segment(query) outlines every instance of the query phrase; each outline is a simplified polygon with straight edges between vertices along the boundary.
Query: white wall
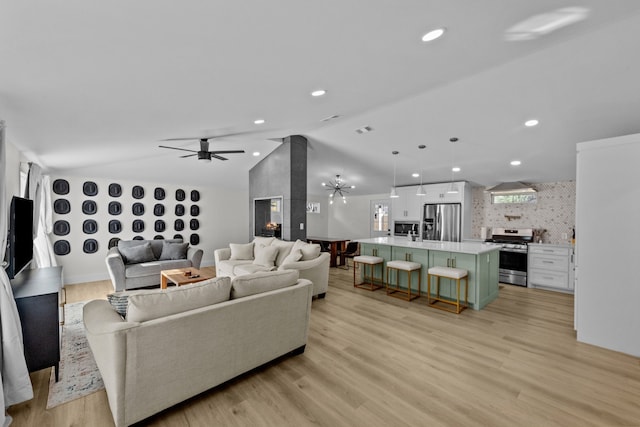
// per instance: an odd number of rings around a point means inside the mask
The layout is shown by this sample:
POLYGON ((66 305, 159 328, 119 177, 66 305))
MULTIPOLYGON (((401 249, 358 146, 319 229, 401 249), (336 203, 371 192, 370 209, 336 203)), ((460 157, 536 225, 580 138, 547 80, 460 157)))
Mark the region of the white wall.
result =
POLYGON ((640 238, 640 170, 637 164, 640 157, 640 134, 578 144, 577 166, 576 253, 576 273, 575 302, 577 339, 581 341, 640 357, 640 342, 637 332, 640 328, 640 290, 637 267, 638 259, 638 242, 640 238))
POLYGON ((336 202, 332 205, 328 205, 328 235, 331 237, 342 237, 350 239, 366 238, 370 238, 370 204, 372 200, 388 199, 388 193, 383 194, 358 196, 351 196, 347 197, 347 203, 336 202))
POLYGON ((169 185, 157 185, 153 183, 60 176, 53 175, 52 182, 58 178, 66 179, 70 185, 70 194, 62 196, 52 193, 52 200, 59 198, 67 198, 71 205, 71 213, 64 215, 54 214, 54 221, 59 219, 69 221, 72 230, 68 236, 51 235, 52 243, 61 238, 68 240, 72 251, 67 255, 57 257, 58 264, 63 266, 65 284, 69 284, 108 279, 105 260, 109 240, 115 236, 127 241, 135 236, 130 226, 134 219, 142 219, 145 223, 145 231, 139 234, 146 239, 151 239, 157 234, 169 238, 178 233, 182 234, 187 242, 191 233, 197 233, 200 237, 200 244, 196 246, 204 250, 202 266, 209 266, 214 264, 213 251, 218 248, 227 247, 230 242, 246 243, 249 226, 248 192, 228 191, 222 188, 210 188, 169 185), (185 222, 185 230, 178 232, 174 231, 175 209, 175 203, 182 203, 186 209, 186 214, 180 218, 185 222), (99 250, 93 254, 85 254, 82 249, 83 243, 88 237, 98 240, 99 250), (85 196, 82 189, 84 181, 94 181, 98 186, 98 194, 93 197, 85 196), (82 224, 86 219, 95 219, 98 224, 98 232, 90 235, 83 233, 82 224), (98 206, 98 212, 94 215, 87 215, 82 212, 82 202, 90 199, 95 201, 98 206), (121 184, 123 195, 117 198, 108 196, 108 187, 111 182, 121 184), (116 216, 108 214, 108 203, 115 200, 122 204, 122 214, 116 216), (118 234, 110 234, 108 230, 108 222, 113 219, 121 221, 123 231, 118 234), (145 214, 139 217, 132 215, 132 206, 134 202, 142 202, 145 207, 145 214), (145 190, 144 199, 134 200, 131 194, 134 185, 141 185, 145 190), (166 232, 156 233, 153 227, 156 219, 163 219, 166 224, 166 232), (161 217, 154 216, 153 207, 157 202, 165 205, 165 215, 161 217), (166 199, 159 201, 154 199, 154 189, 159 186, 166 191, 166 199), (179 188, 183 189, 187 196, 184 202, 176 202, 175 190, 179 188), (197 218, 201 227, 194 232, 189 229, 190 218, 197 218), (192 204, 198 204, 201 213, 196 217, 191 217, 189 210, 192 204), (200 191, 200 200, 194 203, 189 198, 191 190, 200 191))
POLYGON ((7 210, 9 207, 12 196, 19 196, 20 170, 21 155, 17 148, 6 140, 6 151, 5 149, 6 157, 6 186, 7 210))
POLYGON ((307 229, 307 236, 332 237, 329 236, 328 225, 329 212, 330 206, 328 202, 328 197, 326 195, 318 196, 308 195, 307 199, 309 203, 320 203, 320 213, 306 213, 307 229))

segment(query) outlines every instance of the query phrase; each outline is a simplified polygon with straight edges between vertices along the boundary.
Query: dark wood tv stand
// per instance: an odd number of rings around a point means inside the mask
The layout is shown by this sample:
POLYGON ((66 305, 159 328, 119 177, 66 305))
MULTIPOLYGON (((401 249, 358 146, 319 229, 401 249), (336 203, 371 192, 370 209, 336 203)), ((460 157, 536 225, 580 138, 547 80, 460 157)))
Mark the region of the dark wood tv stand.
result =
POLYGON ((21 322, 22 327, 25 357, 28 370, 31 372, 54 366, 56 382, 59 378, 60 346, 60 317, 59 312, 62 283, 62 267, 47 267, 21 271, 11 282, 13 292, 21 322))

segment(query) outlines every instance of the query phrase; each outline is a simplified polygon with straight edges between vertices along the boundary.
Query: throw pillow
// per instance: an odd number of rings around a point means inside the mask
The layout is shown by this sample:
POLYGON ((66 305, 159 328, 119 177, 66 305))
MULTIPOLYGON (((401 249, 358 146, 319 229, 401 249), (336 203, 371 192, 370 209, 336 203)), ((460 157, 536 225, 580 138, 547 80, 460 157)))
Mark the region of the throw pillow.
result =
POLYGON ((187 257, 188 243, 175 243, 163 241, 162 251, 159 260, 173 260, 186 259, 187 257))
POLYGON ((302 248, 301 250, 302 254, 302 261, 316 259, 320 255, 321 249, 319 244, 308 244, 307 246, 302 248))
POLYGON ((255 243, 251 242, 247 244, 236 244, 232 243, 229 245, 231 250, 231 254, 230 259, 233 260, 253 260, 254 258, 253 254, 254 244, 255 243))
POLYGON ((218 277, 204 281, 165 290, 156 290, 152 292, 130 296, 128 302, 127 322, 143 322, 199 308, 229 300, 231 285, 229 277, 218 277))
POLYGON ((114 309, 117 312, 124 318, 126 318, 127 311, 128 305, 128 298, 132 295, 142 294, 156 291, 156 289, 144 289, 140 290, 122 291, 109 294, 107 295, 107 299, 114 309))
POLYGON ((278 248, 278 254, 275 262, 276 266, 281 266, 285 258, 289 255, 295 243, 295 242, 286 241, 275 239, 270 245, 278 248))
POLYGON ((292 250, 290 254, 284 258, 284 259, 281 265, 292 263, 294 263, 302 259, 302 254, 301 250, 297 249, 298 250, 292 250))
POLYGON ((134 246, 118 246, 118 250, 123 257, 126 264, 131 264, 155 261, 156 259, 153 253, 150 242, 147 242, 142 244, 134 246))
POLYGON ((281 270, 283 271, 261 272, 233 277, 232 283, 231 296, 232 299, 244 297, 265 292, 290 286, 296 284, 300 273, 296 270, 281 270))
POLYGON ((113 307, 115 311, 119 313, 123 318, 126 317, 128 300, 128 295, 123 293, 115 293, 107 295, 107 299, 113 307))
POLYGON ((269 237, 255 236, 253 242, 255 245, 270 246, 275 239, 275 237, 269 237))
POLYGON ((266 267, 273 267, 278 254, 278 248, 273 246, 267 246, 255 245, 255 258, 252 264, 255 264, 266 267))

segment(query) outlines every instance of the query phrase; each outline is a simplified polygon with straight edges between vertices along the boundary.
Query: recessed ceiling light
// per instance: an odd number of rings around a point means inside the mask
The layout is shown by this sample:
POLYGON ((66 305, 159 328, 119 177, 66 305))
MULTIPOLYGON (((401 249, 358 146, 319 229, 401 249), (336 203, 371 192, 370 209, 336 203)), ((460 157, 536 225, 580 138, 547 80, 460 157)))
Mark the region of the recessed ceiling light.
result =
POLYGON ((459 167, 452 167, 452 172, 460 172, 461 168, 459 167))
POLYGON ((531 127, 535 126, 539 124, 539 121, 536 119, 530 119, 532 120, 528 120, 525 122, 525 126, 530 127, 531 127))
POLYGON ((509 163, 513 166, 517 166, 521 165, 521 161, 519 160, 514 160, 509 163))
POLYGON ((422 41, 425 42, 429 42, 435 40, 439 38, 444 34, 445 30, 445 28, 439 28, 428 32, 422 37, 422 41))
POLYGON ((412 173, 412 177, 416 178, 420 176, 420 174, 418 173, 412 173))
POLYGON ((263 119, 256 119, 255 121, 254 119, 254 124, 264 124, 265 122, 265 120, 263 119))
POLYGON ((322 96, 326 94, 326 90, 320 89, 318 90, 314 90, 316 91, 311 92, 311 96, 316 97, 322 96))
POLYGON ((252 153, 254 157, 260 156, 260 152, 256 151, 252 153))

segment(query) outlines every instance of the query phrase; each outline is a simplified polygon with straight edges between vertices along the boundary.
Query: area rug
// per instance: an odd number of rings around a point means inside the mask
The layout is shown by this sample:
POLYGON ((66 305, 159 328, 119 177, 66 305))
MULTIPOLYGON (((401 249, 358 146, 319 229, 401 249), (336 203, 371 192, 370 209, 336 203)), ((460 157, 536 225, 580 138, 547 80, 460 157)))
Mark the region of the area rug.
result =
POLYGON ((61 359, 60 364, 59 381, 55 382, 55 370, 51 369, 47 409, 57 406, 104 389, 104 385, 87 341, 82 316, 82 308, 86 302, 65 304, 65 320, 62 331, 61 359))

